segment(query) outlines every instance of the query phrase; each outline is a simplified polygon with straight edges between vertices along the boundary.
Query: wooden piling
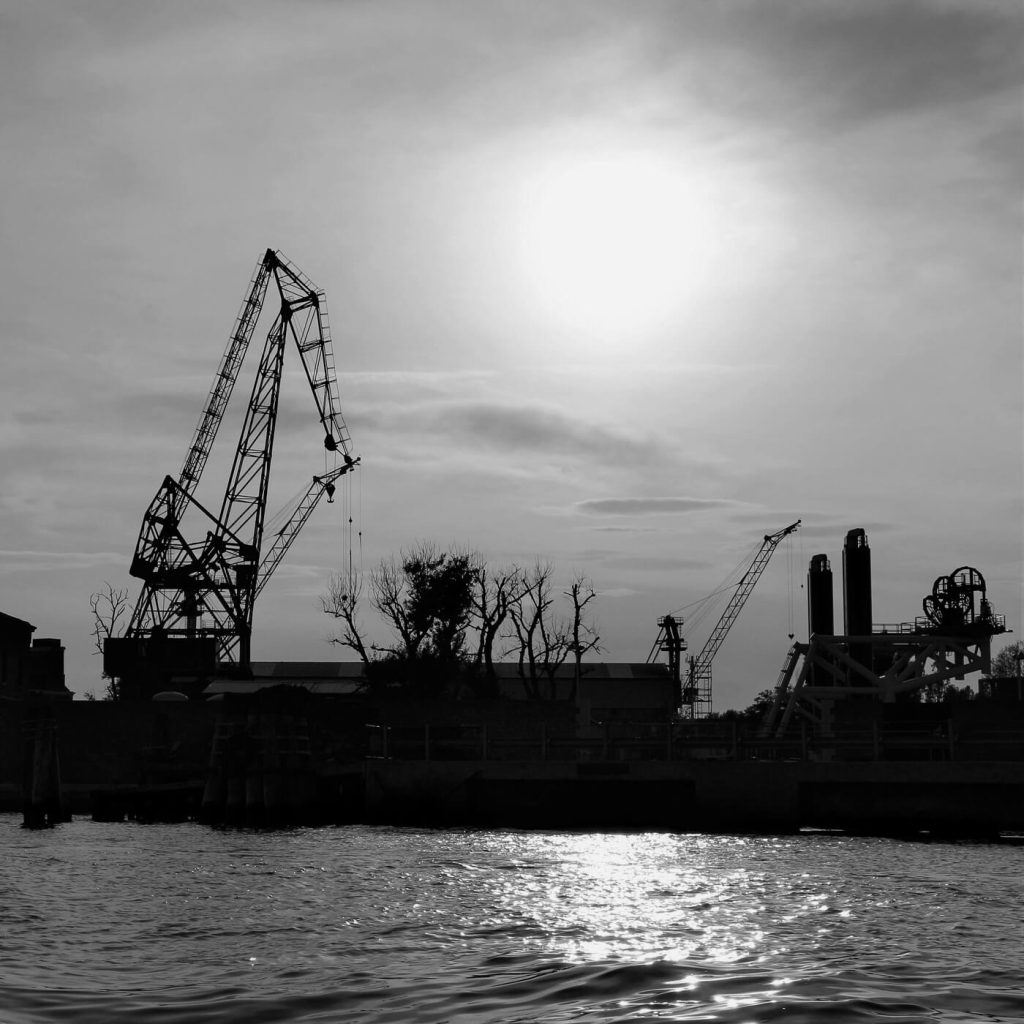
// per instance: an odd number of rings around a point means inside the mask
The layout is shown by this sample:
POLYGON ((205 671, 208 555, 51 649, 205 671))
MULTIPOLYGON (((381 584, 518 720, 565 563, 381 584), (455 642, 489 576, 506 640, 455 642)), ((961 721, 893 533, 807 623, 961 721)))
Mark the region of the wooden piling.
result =
POLYGON ((263 828, 315 823, 324 818, 324 809, 317 805, 317 783, 310 745, 305 693, 278 687, 242 698, 226 701, 223 714, 216 725, 203 800, 202 819, 208 823, 263 828))
POLYGON ((30 706, 23 722, 24 762, 23 797, 23 828, 46 828, 71 819, 64 811, 61 792, 57 722, 49 703, 41 702, 30 706))

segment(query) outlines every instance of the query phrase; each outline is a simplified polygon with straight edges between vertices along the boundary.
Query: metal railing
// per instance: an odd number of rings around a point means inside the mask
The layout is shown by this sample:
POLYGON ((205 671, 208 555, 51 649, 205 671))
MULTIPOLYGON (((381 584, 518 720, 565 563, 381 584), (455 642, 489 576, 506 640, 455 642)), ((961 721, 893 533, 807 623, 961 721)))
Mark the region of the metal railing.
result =
POLYGON ((1009 728, 973 728, 962 731, 953 720, 919 726, 883 729, 875 723, 863 728, 844 728, 827 737, 820 736, 804 722, 794 736, 782 740, 761 737, 750 723, 723 721, 715 729, 685 730, 676 725, 646 723, 632 734, 623 728, 605 728, 601 734, 585 736, 555 733, 542 726, 532 732, 515 733, 482 725, 442 726, 427 724, 416 726, 369 724, 367 748, 370 757, 414 761, 655 762, 690 760, 777 761, 812 760, 870 761, 1024 760, 1024 730, 1009 728))

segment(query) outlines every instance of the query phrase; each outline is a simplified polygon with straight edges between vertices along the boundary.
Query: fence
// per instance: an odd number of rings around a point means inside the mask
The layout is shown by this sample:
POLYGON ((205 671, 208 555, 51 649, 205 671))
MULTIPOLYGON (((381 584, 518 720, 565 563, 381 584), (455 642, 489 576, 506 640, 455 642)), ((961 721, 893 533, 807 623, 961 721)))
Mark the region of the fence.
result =
POLYGON ((953 720, 914 727, 883 729, 875 722, 864 728, 844 728, 827 737, 817 736, 805 723, 791 739, 769 739, 758 735, 756 726, 736 720, 710 723, 641 723, 631 732, 624 723, 605 727, 599 735, 582 736, 555 732, 543 725, 529 732, 515 733, 483 725, 368 725, 367 749, 370 757, 401 760, 454 761, 577 761, 581 762, 709 760, 970 761, 1024 761, 1024 731, 1018 728, 960 729, 953 720))

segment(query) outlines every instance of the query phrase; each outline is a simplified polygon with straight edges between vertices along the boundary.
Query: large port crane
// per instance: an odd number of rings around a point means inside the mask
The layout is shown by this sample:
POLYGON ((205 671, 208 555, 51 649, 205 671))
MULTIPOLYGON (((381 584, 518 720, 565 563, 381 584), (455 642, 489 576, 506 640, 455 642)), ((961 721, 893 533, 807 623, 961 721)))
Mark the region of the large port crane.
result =
POLYGON ((143 585, 124 637, 107 642, 104 668, 110 676, 138 675, 159 660, 166 671, 216 660, 222 667, 248 670, 254 602, 322 496, 332 497, 337 479, 358 465, 341 411, 325 295, 279 253, 268 248, 258 262, 178 477, 167 476, 145 513, 130 571, 143 585), (324 445, 336 464, 311 482, 261 559, 269 481, 285 347, 290 336, 295 341, 324 433, 324 445), (273 279, 281 308, 268 332, 218 515, 194 497, 273 279))
POLYGON ((669 667, 677 686, 677 703, 687 716, 694 718, 704 717, 711 712, 712 698, 712 661, 736 620, 779 543, 787 536, 796 531, 801 524, 800 519, 773 534, 766 534, 756 555, 737 584, 724 611, 700 652, 686 660, 686 678, 684 683, 681 678, 682 662, 681 654, 687 647, 678 630, 683 621, 671 615, 663 616, 659 621, 659 633, 652 649, 651 658, 658 652, 668 652, 669 667))

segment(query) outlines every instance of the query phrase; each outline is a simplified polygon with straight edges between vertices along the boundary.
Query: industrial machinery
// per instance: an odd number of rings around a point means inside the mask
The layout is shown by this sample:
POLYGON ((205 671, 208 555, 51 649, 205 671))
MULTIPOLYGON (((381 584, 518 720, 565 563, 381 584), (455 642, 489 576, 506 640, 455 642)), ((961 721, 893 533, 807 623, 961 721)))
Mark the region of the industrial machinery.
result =
POLYGON ((912 622, 872 625, 870 555, 864 530, 850 530, 844 546, 844 635, 832 635, 832 582, 826 555, 814 555, 808 574, 809 642, 793 644, 776 684, 775 700, 763 723, 762 736, 783 739, 796 726, 819 741, 833 738, 839 703, 872 699, 887 705, 914 697, 917 691, 940 688, 953 679, 961 680, 971 672, 989 672, 991 637, 1006 631, 1004 616, 996 615, 987 597, 985 580, 979 570, 966 565, 936 579, 931 592, 923 600, 924 615, 912 622))
POLYGON ((268 248, 258 263, 178 477, 166 477, 145 513, 130 572, 142 581, 142 589, 124 637, 108 639, 104 654, 104 672, 116 678, 209 674, 214 666, 244 675, 248 671, 254 602, 323 495, 333 496, 336 480, 357 466, 340 406, 325 295, 278 253, 268 248), (267 552, 263 553, 266 507, 285 348, 290 336, 295 341, 324 434, 323 444, 333 465, 316 477, 283 522, 267 552), (194 496, 258 320, 272 279, 281 305, 267 335, 219 512, 214 514, 194 496))
POLYGON ((761 547, 739 581, 721 617, 699 653, 687 659, 685 684, 681 677, 682 653, 687 647, 679 633, 682 620, 668 614, 659 620, 659 632, 648 661, 652 660, 658 651, 668 654, 670 672, 676 683, 677 704, 689 718, 701 718, 710 713, 712 701, 712 662, 780 542, 798 529, 801 523, 799 519, 783 529, 764 536, 761 547))

